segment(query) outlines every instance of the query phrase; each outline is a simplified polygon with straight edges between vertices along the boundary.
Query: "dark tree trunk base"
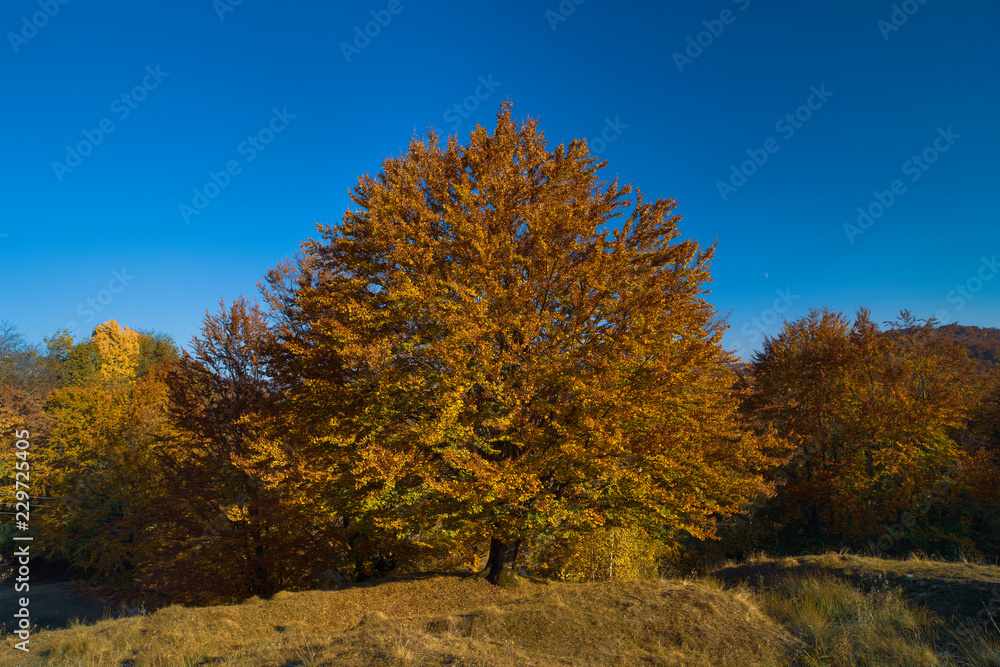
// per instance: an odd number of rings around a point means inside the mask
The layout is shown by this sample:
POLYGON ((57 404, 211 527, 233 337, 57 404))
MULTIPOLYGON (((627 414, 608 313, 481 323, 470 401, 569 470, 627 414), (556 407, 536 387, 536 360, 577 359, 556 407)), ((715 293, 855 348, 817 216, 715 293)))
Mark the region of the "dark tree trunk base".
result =
POLYGON ((492 538, 490 544, 490 553, 485 568, 475 576, 485 578, 490 584, 503 587, 510 587, 519 585, 519 581, 515 573, 516 561, 521 543, 520 538, 514 542, 506 542, 496 538, 492 538))

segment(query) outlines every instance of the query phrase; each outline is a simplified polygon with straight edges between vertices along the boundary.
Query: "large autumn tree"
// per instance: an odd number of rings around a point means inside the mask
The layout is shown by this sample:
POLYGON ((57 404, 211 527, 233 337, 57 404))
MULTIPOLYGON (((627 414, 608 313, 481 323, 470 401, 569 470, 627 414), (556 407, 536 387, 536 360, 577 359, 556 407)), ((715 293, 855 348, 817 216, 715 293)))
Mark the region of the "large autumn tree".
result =
POLYGON ((775 440, 750 428, 737 413, 729 355, 719 346, 724 326, 706 299, 713 248, 680 238, 674 200, 647 201, 633 186, 600 180, 603 166, 578 139, 549 151, 536 120, 516 121, 505 103, 493 132, 477 126, 464 146, 451 136, 443 147, 436 133, 412 141, 406 154, 385 161, 377 176, 364 175, 351 193, 353 205, 339 225, 319 226, 321 238, 304 242, 300 258, 271 270, 267 295, 276 317, 276 364, 297 424, 312 431, 309 457, 316 463, 313 484, 327 506, 383 531, 415 540, 458 539, 469 545, 489 540, 486 579, 497 584, 515 562, 520 545, 537 537, 618 525, 648 527, 662 535, 709 534, 716 516, 735 512, 750 498, 769 492, 762 473, 774 463, 775 440))

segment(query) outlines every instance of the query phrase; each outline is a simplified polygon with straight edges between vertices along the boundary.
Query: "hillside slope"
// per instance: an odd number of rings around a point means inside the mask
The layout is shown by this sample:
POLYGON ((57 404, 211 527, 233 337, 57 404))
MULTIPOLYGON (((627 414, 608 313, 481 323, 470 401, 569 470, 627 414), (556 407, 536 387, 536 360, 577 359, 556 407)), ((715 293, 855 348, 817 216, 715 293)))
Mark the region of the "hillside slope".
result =
POLYGON ((16 637, 0 641, 0 665, 70 665, 81 667, 168 665, 244 665, 285 667, 327 665, 785 665, 1000 665, 1000 641, 968 640, 982 609, 1000 605, 1000 567, 913 559, 899 561, 829 554, 785 559, 761 558, 722 568, 705 579, 573 584, 530 580, 513 589, 498 589, 474 578, 443 574, 408 577, 333 591, 282 592, 267 601, 254 598, 238 605, 198 608, 168 607, 152 614, 35 633, 29 655, 12 650, 16 637))
POLYGON ((936 330, 940 335, 946 338, 958 341, 966 347, 971 358, 977 361, 979 367, 983 370, 993 370, 1000 361, 1000 329, 989 327, 982 327, 954 324, 939 326, 936 330))
POLYGON ((800 643, 756 608, 747 597, 695 582, 677 581, 592 583, 526 583, 515 589, 497 589, 480 580, 440 575, 330 591, 280 593, 270 600, 252 599, 239 605, 198 608, 169 607, 147 616, 103 621, 93 625, 41 632, 32 641, 30 657, 0 645, 0 664, 28 666, 50 664, 89 666, 200 665, 541 665, 784 665, 800 643))

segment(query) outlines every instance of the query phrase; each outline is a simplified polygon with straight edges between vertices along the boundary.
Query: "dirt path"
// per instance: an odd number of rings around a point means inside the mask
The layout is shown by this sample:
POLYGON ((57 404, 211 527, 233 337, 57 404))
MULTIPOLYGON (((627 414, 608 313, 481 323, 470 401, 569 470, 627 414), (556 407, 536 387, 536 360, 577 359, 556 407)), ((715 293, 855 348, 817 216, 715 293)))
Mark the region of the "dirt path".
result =
POLYGON ((101 619, 104 612, 104 606, 101 600, 93 597, 77 594, 75 588, 68 582, 61 582, 42 584, 31 584, 29 592, 15 592, 13 580, 4 581, 0 590, 0 623, 8 633, 14 628, 13 614, 20 608, 19 600, 23 597, 28 597, 30 616, 33 626, 53 628, 66 627, 71 619, 78 618, 87 622, 93 622, 101 619))

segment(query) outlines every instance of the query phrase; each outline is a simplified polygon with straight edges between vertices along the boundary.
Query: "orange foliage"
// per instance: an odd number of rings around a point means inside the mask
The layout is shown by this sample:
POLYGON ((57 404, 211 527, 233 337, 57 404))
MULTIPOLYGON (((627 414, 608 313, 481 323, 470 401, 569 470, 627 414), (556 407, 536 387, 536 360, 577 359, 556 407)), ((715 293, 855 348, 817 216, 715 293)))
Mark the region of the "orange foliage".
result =
POLYGON ((787 483, 778 502, 783 522, 815 541, 859 543, 877 536, 879 522, 912 521, 911 512, 937 481, 954 476, 964 457, 961 446, 950 434, 965 427, 971 364, 960 345, 932 335, 934 321, 918 324, 905 310, 893 329, 881 332, 863 308, 852 325, 839 314, 823 309, 788 324, 776 338, 766 340, 763 350, 755 356, 751 369, 756 388, 746 407, 794 443, 799 453, 787 469, 787 483))
POLYGON ((451 137, 443 149, 436 134, 411 143, 408 154, 385 161, 380 174, 361 178, 341 226, 321 226, 322 239, 304 242, 302 258, 270 271, 268 298, 277 317, 275 374, 287 390, 294 423, 312 437, 300 439, 313 487, 338 512, 369 519, 377 529, 418 541, 493 539, 494 545, 604 525, 653 526, 661 533, 707 535, 714 529, 711 517, 734 512, 750 498, 770 492, 763 474, 777 463, 778 441, 749 427, 737 413, 729 355, 719 345, 724 326, 705 299, 713 250, 679 238, 674 200, 647 201, 631 187, 599 181, 600 164, 579 140, 549 152, 535 121, 515 122, 505 105, 492 134, 478 126, 464 147, 451 137))

